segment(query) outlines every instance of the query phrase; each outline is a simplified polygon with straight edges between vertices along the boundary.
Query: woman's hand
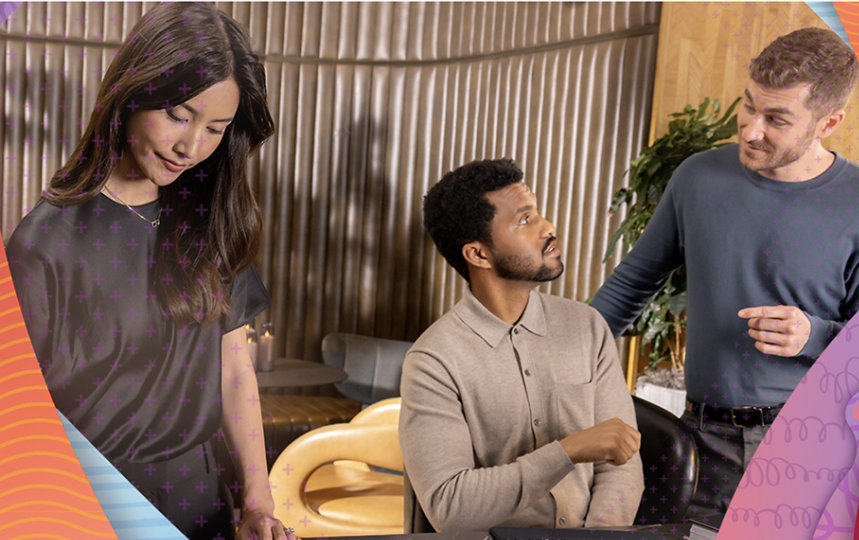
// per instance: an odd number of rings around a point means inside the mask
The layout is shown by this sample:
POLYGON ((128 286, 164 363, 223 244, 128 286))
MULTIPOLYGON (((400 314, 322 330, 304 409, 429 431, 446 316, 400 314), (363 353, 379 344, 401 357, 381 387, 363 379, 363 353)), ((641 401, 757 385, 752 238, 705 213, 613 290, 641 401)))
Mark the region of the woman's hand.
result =
POLYGON ((237 540, 300 540, 298 536, 293 532, 286 532, 284 525, 272 515, 260 510, 242 510, 242 519, 237 534, 237 540))
POLYGON ((237 535, 237 540, 298 540, 294 533, 286 533, 283 525, 273 514, 275 506, 269 485, 263 441, 259 434, 263 432, 256 377, 248 352, 244 327, 240 327, 224 335, 222 339, 222 395, 223 399, 222 426, 228 447, 234 455, 234 462, 242 487, 243 497, 242 518, 237 535))

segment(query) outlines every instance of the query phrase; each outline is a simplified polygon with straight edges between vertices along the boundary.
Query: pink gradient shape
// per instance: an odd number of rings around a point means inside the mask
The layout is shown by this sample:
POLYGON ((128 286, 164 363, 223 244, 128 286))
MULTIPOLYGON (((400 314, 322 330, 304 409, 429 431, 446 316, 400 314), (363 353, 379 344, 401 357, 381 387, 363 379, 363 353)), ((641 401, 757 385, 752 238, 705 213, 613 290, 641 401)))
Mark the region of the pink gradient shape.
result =
POLYGON ((830 540, 854 538, 856 504, 846 509, 843 499, 839 508, 836 501, 829 505, 838 490, 843 498, 855 497, 856 482, 846 476, 855 465, 857 443, 847 419, 855 408, 852 399, 859 391, 859 316, 854 316, 813 365, 790 397, 768 432, 753 458, 738 487, 719 532, 718 539, 753 540, 777 538, 781 540, 803 539, 830 540), (843 479, 849 488, 846 493, 838 489, 843 479))
MULTIPOLYGON (((814 538, 822 540, 826 539, 843 537, 848 539, 855 535, 855 525, 857 506, 859 502, 859 461, 859 455, 856 451, 857 447, 854 442, 853 453, 853 464, 850 470, 842 479, 832 494, 821 516, 815 531, 814 538), (852 530, 854 531, 854 535, 844 534, 852 530)), ((859 412, 859 392, 850 399, 845 412, 845 418, 855 440, 859 438, 859 418, 856 413, 859 412)))
POLYGON ((8 18, 21 3, 22 2, 0 2, 0 24, 4 23, 8 18))

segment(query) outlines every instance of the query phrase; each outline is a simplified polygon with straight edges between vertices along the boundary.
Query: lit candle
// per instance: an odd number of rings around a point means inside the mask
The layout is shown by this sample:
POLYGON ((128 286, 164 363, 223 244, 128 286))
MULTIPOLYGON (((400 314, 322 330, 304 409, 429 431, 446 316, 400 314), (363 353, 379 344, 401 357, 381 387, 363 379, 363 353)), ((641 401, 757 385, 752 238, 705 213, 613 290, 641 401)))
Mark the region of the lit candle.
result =
POLYGON ((261 328, 262 334, 259 338, 258 362, 260 371, 271 371, 273 368, 273 346, 272 323, 264 323, 261 328))
POLYGON ((258 369, 258 343, 252 339, 254 338, 248 337, 248 350, 251 362, 253 366, 255 371, 258 369))
POLYGON ((254 328, 253 328, 248 324, 245 326, 246 330, 246 334, 248 345, 248 351, 251 362, 255 370, 259 369, 258 368, 258 351, 257 334, 254 328))

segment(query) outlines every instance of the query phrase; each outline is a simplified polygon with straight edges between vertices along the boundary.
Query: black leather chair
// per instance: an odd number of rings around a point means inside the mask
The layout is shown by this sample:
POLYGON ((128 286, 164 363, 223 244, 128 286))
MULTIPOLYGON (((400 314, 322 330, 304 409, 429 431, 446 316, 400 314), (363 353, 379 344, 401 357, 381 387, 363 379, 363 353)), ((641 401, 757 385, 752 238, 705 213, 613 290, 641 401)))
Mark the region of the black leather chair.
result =
MULTIPOLYGON (((699 466, 699 457, 693 431, 672 413, 648 401, 632 395, 638 428, 642 435, 641 454, 645 484, 645 489, 634 521, 635 525, 681 522, 696 490, 699 466)), ((414 493, 407 474, 404 474, 404 533, 435 532, 422 509, 414 493)))
POLYGON ((403 479, 404 497, 404 534, 421 533, 432 533, 437 532, 429 521, 418 501, 410 482, 407 471, 404 471, 403 479))
POLYGON ((644 469, 645 488, 634 524, 672 523, 681 521, 696 490, 699 466, 699 455, 693 431, 678 418, 668 411, 646 400, 633 396, 638 428, 642 436, 640 453, 644 469))

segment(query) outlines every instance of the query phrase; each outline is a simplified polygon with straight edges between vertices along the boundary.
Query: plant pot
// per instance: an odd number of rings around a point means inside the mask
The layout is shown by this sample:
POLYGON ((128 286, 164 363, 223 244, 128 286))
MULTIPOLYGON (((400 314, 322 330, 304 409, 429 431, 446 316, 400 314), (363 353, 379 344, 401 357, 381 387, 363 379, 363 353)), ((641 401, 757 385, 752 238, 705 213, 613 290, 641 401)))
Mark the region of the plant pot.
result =
POLYGON ((636 380, 635 395, 661 407, 680 417, 685 409, 686 393, 685 388, 670 388, 665 385, 670 383, 674 386, 682 386, 682 375, 682 371, 672 372, 668 370, 659 370, 659 371, 643 375, 636 380))

